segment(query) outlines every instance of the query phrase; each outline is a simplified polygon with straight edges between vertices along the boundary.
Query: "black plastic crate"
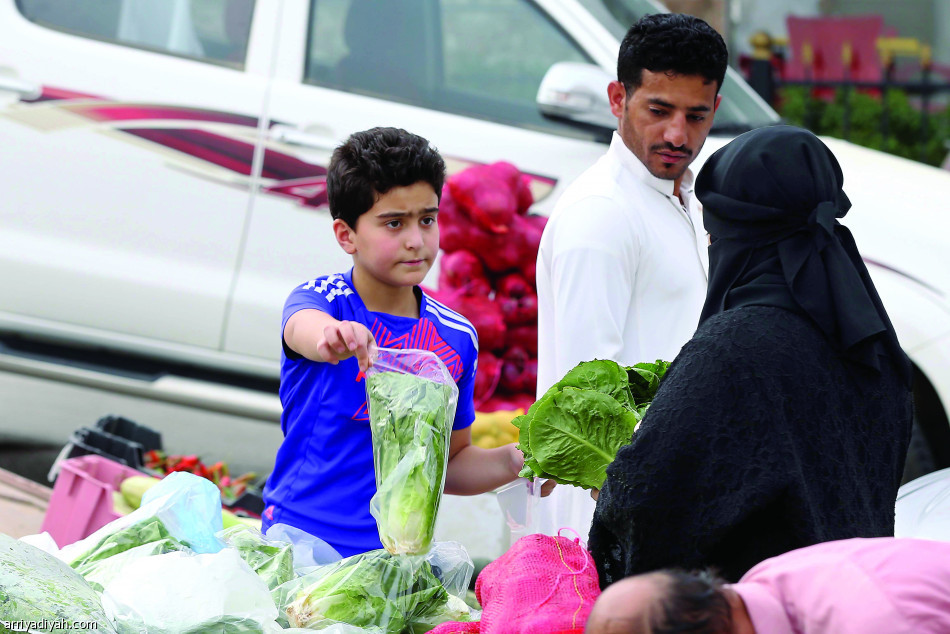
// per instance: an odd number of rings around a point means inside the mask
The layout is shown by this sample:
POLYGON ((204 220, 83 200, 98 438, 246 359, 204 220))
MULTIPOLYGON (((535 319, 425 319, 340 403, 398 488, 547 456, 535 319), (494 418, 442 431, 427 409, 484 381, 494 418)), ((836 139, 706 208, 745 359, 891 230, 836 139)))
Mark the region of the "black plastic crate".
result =
POLYGON ((64 459, 91 454, 98 455, 141 471, 144 467, 144 454, 143 447, 140 443, 95 428, 83 427, 76 430, 73 434, 68 445, 68 451, 64 459))
POLYGON ((262 496, 253 492, 245 491, 230 504, 224 505, 231 510, 243 510, 260 517, 264 510, 264 504, 262 496))
POLYGON ((162 450, 162 438, 160 433, 148 427, 139 424, 120 416, 108 415, 99 419, 96 424, 97 428, 107 433, 138 443, 144 451, 162 450))

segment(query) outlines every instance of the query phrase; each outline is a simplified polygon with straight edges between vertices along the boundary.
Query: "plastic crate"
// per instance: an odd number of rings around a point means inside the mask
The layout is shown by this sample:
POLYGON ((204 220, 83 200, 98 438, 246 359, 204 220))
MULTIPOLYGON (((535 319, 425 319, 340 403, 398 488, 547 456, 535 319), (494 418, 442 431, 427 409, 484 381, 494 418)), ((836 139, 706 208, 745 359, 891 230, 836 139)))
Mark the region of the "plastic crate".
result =
POLYGON ((97 428, 83 427, 74 431, 68 446, 68 451, 64 457, 68 459, 92 454, 138 469, 144 467, 144 455, 143 446, 139 443, 97 428))
POLYGON ((96 427, 103 431, 140 444, 144 451, 157 450, 162 450, 162 438, 160 433, 148 427, 136 423, 121 416, 109 415, 101 418, 97 421, 96 427))
POLYGON ((113 492, 118 491, 121 483, 125 478, 144 474, 135 469, 98 455, 90 454, 62 461, 42 525, 41 530, 49 533, 60 548, 86 537, 121 515, 113 510, 113 492))

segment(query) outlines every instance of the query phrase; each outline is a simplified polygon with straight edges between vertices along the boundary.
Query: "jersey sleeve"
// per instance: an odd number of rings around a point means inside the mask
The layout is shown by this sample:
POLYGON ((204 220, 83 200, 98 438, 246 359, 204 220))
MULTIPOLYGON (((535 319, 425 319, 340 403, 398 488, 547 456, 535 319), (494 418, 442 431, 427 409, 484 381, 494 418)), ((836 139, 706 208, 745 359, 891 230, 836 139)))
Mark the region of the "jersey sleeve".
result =
POLYGON ((315 309, 326 313, 340 320, 339 311, 334 311, 333 305, 320 290, 323 278, 317 278, 295 287, 286 300, 284 305, 280 332, 283 351, 289 357, 300 357, 289 348, 284 337, 284 332, 288 321, 292 315, 301 310, 308 309, 315 309))
POLYGON ((471 354, 471 362, 466 364, 464 372, 457 384, 459 389, 459 395, 455 418, 453 426, 453 430, 460 430, 468 427, 473 423, 475 418, 474 391, 475 375, 477 370, 477 348, 475 348, 471 354))

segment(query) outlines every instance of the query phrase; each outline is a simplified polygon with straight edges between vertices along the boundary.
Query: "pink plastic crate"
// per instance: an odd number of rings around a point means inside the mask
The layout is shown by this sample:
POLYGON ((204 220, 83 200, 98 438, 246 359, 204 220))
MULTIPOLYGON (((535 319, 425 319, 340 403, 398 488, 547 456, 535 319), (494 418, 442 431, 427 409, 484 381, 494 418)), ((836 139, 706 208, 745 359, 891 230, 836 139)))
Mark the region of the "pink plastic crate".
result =
POLYGON ((121 483, 127 477, 143 474, 137 470, 97 455, 91 454, 63 460, 60 464, 60 471, 55 483, 41 529, 49 533, 61 548, 85 537, 120 516, 113 509, 113 492, 118 491, 121 483))

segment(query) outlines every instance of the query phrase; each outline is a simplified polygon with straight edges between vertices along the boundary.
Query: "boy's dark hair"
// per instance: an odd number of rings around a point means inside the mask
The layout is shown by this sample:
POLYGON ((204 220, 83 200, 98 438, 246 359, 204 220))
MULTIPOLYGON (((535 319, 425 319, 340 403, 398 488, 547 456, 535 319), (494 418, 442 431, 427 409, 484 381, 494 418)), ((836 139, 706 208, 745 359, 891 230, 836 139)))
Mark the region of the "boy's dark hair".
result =
POLYGON ((621 44, 618 60, 618 80, 623 83, 628 95, 642 84, 642 71, 672 73, 678 75, 699 75, 707 80, 716 82, 718 92, 722 85, 728 62, 728 52, 724 41, 720 34, 704 21, 691 15, 671 13, 645 15, 630 27, 621 44))
POLYGON ((342 144, 335 149, 331 157, 327 178, 327 193, 332 219, 341 219, 354 229, 360 216, 374 205, 379 196, 396 187, 409 186, 419 182, 430 184, 440 201, 445 175, 445 163, 438 152, 426 139, 402 129, 389 127, 378 127, 354 133, 342 144))
POLYGON ((731 608, 722 590, 723 581, 709 571, 704 571, 689 573, 677 570, 664 570, 659 573, 668 581, 665 594, 657 603, 657 610, 653 611, 650 618, 651 634, 730 634, 733 630, 733 624, 731 608))

